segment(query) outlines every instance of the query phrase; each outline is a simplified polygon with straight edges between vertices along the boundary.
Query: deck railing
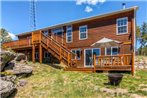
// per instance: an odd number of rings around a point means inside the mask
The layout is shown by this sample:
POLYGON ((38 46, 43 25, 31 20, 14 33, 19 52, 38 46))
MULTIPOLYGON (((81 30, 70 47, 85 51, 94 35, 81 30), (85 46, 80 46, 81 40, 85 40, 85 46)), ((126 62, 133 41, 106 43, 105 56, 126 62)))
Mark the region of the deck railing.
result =
MULTIPOLYGON (((59 42, 54 39, 50 37, 48 37, 42 34, 41 37, 41 41, 47 45, 47 47, 49 47, 49 45, 52 50, 53 51, 58 54, 60 59, 63 59, 67 61, 68 62, 68 66, 73 65, 71 64, 75 62, 72 62, 73 60, 71 58, 76 55, 74 54, 64 46, 59 43, 59 42)), ((76 59, 75 61, 76 64, 76 59)))
POLYGON ((19 48, 27 46, 31 46, 32 43, 30 38, 26 39, 23 39, 14 41, 8 42, 2 44, 3 48, 19 48))
POLYGON ((64 37, 63 36, 55 35, 52 34, 50 37, 55 40, 59 43, 65 46, 66 45, 66 41, 64 37))
POLYGON ((96 68, 100 68, 100 67, 104 68, 108 67, 108 68, 113 66, 117 67, 126 66, 131 66, 132 64, 132 55, 130 54, 119 54, 121 55, 107 56, 97 56, 97 58, 94 54, 94 70, 95 72, 96 68))

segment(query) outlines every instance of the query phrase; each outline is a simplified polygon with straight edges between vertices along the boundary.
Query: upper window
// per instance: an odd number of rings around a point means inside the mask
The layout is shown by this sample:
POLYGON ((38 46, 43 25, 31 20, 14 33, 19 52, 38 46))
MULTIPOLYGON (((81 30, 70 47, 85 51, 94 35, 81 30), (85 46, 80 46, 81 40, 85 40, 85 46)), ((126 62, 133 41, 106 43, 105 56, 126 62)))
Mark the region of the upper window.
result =
POLYGON ((79 29, 79 38, 80 40, 87 39, 88 38, 88 34, 86 33, 88 33, 87 29, 87 25, 83 26, 80 26, 79 29))
POLYGON ((120 50, 119 51, 119 47, 108 47, 110 48, 105 48, 105 55, 118 55, 120 50))
POLYGON ((43 34, 46 36, 48 36, 48 30, 44 30, 46 31, 43 31, 43 34))
POLYGON ((70 51, 73 51, 71 52, 77 55, 75 56, 73 56, 72 59, 76 59, 77 58, 79 61, 81 58, 81 49, 75 49, 70 51), (78 57, 76 57, 76 56, 77 56, 78 57))
POLYGON ((120 34, 124 34, 128 33, 128 17, 123 17, 125 18, 118 18, 117 21, 117 34, 119 35, 120 34))
POLYGON ((68 43, 72 42, 72 26, 70 25, 68 26, 66 26, 66 42, 68 43))
POLYGON ((57 35, 62 35, 64 31, 63 28, 64 27, 57 27, 59 28, 55 28, 51 30, 52 34, 57 35))

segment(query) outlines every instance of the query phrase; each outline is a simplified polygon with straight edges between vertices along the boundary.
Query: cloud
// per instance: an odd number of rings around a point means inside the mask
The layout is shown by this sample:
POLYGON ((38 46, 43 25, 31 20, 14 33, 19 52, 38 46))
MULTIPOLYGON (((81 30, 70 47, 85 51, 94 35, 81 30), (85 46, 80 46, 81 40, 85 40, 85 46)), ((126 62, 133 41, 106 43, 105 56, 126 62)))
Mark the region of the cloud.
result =
POLYGON ((89 6, 86 6, 85 11, 85 12, 89 12, 88 13, 94 10, 89 6))
POLYGON ((18 39, 17 38, 15 34, 8 32, 9 36, 14 40, 18 39))
POLYGON ((79 5, 85 4, 90 5, 95 5, 99 3, 103 3, 107 0, 76 0, 76 4, 79 5))
POLYGON ((95 5, 104 3, 106 0, 76 0, 76 5, 80 5, 85 4, 86 6, 85 11, 88 12, 88 13, 93 11, 93 10, 92 6, 96 6, 95 5))

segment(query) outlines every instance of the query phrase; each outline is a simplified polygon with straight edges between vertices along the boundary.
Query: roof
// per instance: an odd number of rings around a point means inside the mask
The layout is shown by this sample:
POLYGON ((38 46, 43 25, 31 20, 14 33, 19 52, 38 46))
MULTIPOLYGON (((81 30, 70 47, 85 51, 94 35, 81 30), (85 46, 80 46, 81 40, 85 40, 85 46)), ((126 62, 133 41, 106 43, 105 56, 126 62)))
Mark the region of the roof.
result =
MULTIPOLYGON (((138 8, 138 6, 134 6, 129 8, 118 10, 119 11, 114 11, 112 12, 99 15, 89 17, 76 20, 64 23, 60 24, 58 24, 48 27, 36 30, 33 30, 35 31, 42 30, 51 29, 57 27, 68 25, 69 25, 73 24, 87 21, 91 20, 105 17, 117 14, 127 12, 133 10, 137 10, 138 8)), ((34 31, 30 31, 31 32, 20 33, 22 34, 18 34, 15 36, 21 36, 29 34, 32 34, 30 33, 34 31)))

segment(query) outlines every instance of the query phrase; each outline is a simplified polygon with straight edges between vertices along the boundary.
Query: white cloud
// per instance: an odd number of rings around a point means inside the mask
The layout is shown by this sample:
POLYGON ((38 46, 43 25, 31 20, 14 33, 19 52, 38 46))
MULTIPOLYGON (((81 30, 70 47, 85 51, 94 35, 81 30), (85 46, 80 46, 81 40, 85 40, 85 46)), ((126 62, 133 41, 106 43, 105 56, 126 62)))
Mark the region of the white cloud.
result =
POLYGON ((8 32, 9 36, 14 40, 18 39, 17 38, 15 34, 8 32))
POLYGON ((89 13, 90 12, 94 10, 90 7, 90 6, 86 6, 85 11, 89 13))
POLYGON ((86 4, 91 5, 95 5, 99 3, 103 3, 107 0, 76 0, 76 4, 79 5, 86 4))

